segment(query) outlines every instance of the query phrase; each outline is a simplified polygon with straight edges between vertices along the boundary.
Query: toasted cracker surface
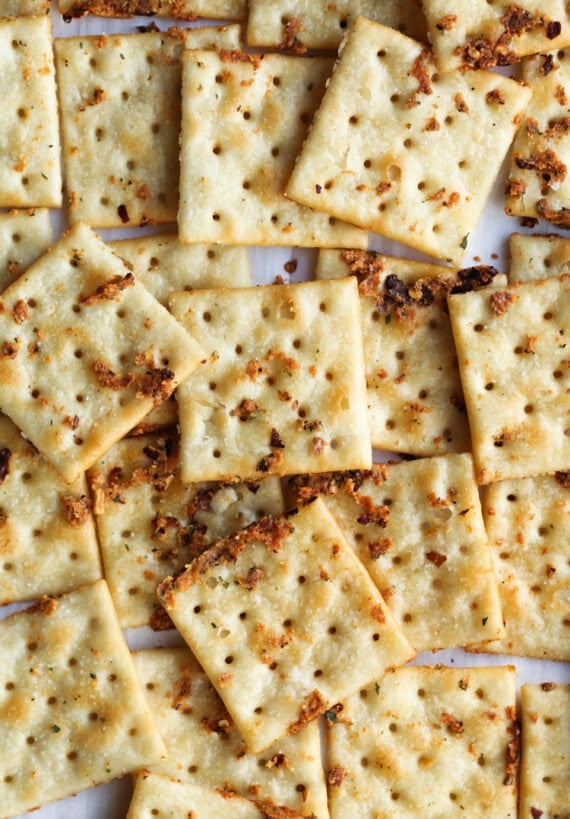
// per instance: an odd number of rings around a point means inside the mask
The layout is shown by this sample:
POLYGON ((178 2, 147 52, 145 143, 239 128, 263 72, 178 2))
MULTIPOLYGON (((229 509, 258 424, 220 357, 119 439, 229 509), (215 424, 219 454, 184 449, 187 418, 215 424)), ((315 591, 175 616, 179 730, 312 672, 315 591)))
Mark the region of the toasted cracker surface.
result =
POLYGON ((570 367, 566 341, 570 333, 567 304, 570 279, 567 274, 559 277, 448 297, 448 302, 471 431, 477 478, 479 483, 544 474, 566 469, 570 459, 570 394, 567 389, 570 367))
POLYGON ((570 89, 570 53, 566 49, 526 59, 523 64, 522 77, 532 90, 532 96, 514 142, 508 179, 506 183, 506 212, 511 215, 545 219, 555 226, 566 228, 570 226, 570 208, 568 204, 570 193, 570 182, 567 178, 567 169, 570 162, 568 109, 570 89))
POLYGON ((210 355, 206 367, 177 391, 181 433, 181 477, 185 481, 242 479, 343 468, 365 468, 371 464, 371 450, 368 430, 362 344, 359 323, 359 304, 356 283, 352 278, 290 285, 269 285, 235 291, 217 289, 175 294, 170 301, 171 312, 210 355))
POLYGON ((570 661, 570 545, 568 541, 568 530, 570 523, 570 472, 556 473, 557 475, 498 482, 485 489, 483 506, 486 526, 498 581, 506 632, 502 639, 479 648, 483 651, 554 660, 570 661))
POLYGON ((482 69, 507 65, 520 60, 523 56, 556 48, 563 48, 570 43, 570 22, 567 6, 562 0, 519 0, 515 3, 505 0, 490 3, 485 0, 422 0, 422 5, 427 21, 430 37, 441 70, 464 69, 482 69))
POLYGON ((277 47, 303 53, 307 49, 337 49, 343 36, 358 15, 362 16, 398 30, 416 39, 425 40, 427 34, 425 18, 415 0, 342 0, 332 3, 322 0, 310 2, 303 0, 274 0, 270 4, 264 0, 250 0, 247 24, 247 40, 249 45, 277 47))
POLYGON ((288 518, 265 518, 242 532, 218 542, 190 565, 185 572, 160 584, 158 597, 208 675, 245 740, 249 750, 257 753, 287 734, 294 733, 358 687, 411 658, 413 652, 387 610, 381 596, 322 502, 318 498, 314 503, 288 518), (351 673, 346 675, 346 663, 350 663, 351 673))
POLYGON ((377 585, 400 626, 416 650, 423 651, 463 645, 502 636, 503 628, 499 596, 481 510, 471 455, 450 455, 389 464, 375 464, 371 471, 336 473, 295 478, 290 484, 295 502, 310 502, 317 494, 322 497, 351 545, 377 585))
POLYGON ((0 604, 70 591, 81 585, 95 581, 101 576, 99 551, 86 481, 83 475, 70 486, 63 480, 44 457, 28 442, 23 438, 19 430, 6 416, 0 416, 0 604))
POLYGON ((0 214, 0 293, 21 274, 48 249, 52 240, 52 233, 49 210, 45 208, 40 209, 14 210, 0 214))
POLYGON ((43 598, 38 604, 3 621, 0 631, 0 705, 3 726, 0 735, 0 800, 2 816, 11 816, 78 792, 156 761, 165 750, 139 684, 104 581, 97 582, 57 599, 43 598))
POLYGON ((301 58, 278 54, 252 55, 233 50, 219 52, 186 51, 184 60, 182 126, 180 158, 180 204, 178 219, 181 242, 213 242, 224 244, 366 247, 367 233, 286 199, 284 195, 285 185, 333 66, 333 60, 326 58, 301 58))
POLYGON ((249 800, 228 792, 213 789, 187 782, 182 782, 168 776, 150 773, 143 771, 137 776, 134 794, 127 815, 127 819, 150 819, 154 816, 168 817, 168 819, 208 819, 214 815, 219 819, 263 819, 269 815, 249 800))
POLYGON ((74 479, 175 389, 176 385, 204 359, 202 350, 180 326, 90 228, 79 223, 2 294, 0 321, 0 378, 3 384, 2 408, 69 482, 74 479))
POLYGON ((150 435, 119 441, 89 472, 89 476, 106 578, 123 628, 150 624, 157 628, 168 627, 158 616, 162 610, 156 599, 156 587, 161 580, 180 569, 208 547, 212 542, 245 526, 268 514, 280 514, 283 510, 282 492, 278 479, 270 478, 251 484, 183 484, 178 474, 178 438, 172 430, 160 435, 150 435))
POLYGON ((327 722, 329 745, 327 761, 331 815, 337 819, 352 819, 355 815, 391 817, 414 816, 498 816, 513 819, 517 816, 517 793, 516 778, 519 743, 516 722, 515 667, 471 668, 419 667, 398 669, 346 700, 327 722))
POLYGON ((561 275, 570 272, 570 241, 566 236, 548 235, 527 235, 515 233, 510 235, 509 244, 509 282, 528 281, 561 275))
POLYGON ((354 250, 338 251, 324 250, 319 253, 315 277, 322 279, 351 275, 357 278, 361 304, 363 340, 371 437, 374 446, 384 450, 428 456, 449 452, 469 451, 470 447, 469 430, 446 301, 447 295, 455 290, 477 288, 495 279, 496 269, 485 267, 459 270, 386 256, 373 252, 354 250))
POLYGON ((135 652, 133 659, 146 696, 168 749, 167 758, 151 766, 151 771, 168 775, 207 787, 231 791, 260 802, 267 802, 322 819, 328 818, 327 793, 322 762, 319 723, 315 720, 298 733, 280 740, 263 754, 248 754, 244 742, 208 677, 201 670, 187 648, 159 649, 135 652))
POLYGON ((519 816, 536 817, 570 816, 570 793, 568 786, 570 779, 570 686, 545 682, 540 684, 526 684, 521 687, 522 748, 519 816))
POLYGON ((215 19, 243 19, 246 14, 246 0, 58 0, 59 11, 68 19, 89 14, 105 17, 129 18, 136 15, 153 16, 151 15, 163 16, 192 21, 200 17, 205 17, 215 19))
POLYGON ((120 240, 109 242, 109 247, 130 265, 135 276, 166 307, 170 296, 174 291, 228 287, 245 287, 253 284, 247 250, 243 247, 229 247, 205 245, 182 245, 174 234, 120 240))
POLYGON ((359 17, 347 35, 335 70, 286 188, 286 194, 296 201, 455 264, 460 264, 470 235, 476 226, 531 90, 495 73, 479 71, 468 77, 458 72, 438 73, 428 48, 396 31, 359 17))
POLYGON ((60 207, 62 202, 61 187, 59 125, 50 19, 45 16, 0 17, 0 73, 3 83, 3 109, 6 113, 0 125, 0 155, 4 158, 0 165, 0 207, 60 207))

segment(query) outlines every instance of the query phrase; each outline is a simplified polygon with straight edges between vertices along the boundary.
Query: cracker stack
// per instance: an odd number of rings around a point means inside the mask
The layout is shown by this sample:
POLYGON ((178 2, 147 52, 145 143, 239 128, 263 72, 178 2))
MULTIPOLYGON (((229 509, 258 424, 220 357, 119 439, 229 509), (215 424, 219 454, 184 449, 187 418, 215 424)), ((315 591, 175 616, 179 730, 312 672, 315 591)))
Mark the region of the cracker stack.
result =
POLYGON ((486 264, 460 267, 484 208, 504 193, 499 167, 515 141, 503 205, 508 213, 568 228, 568 8, 561 0, 422 0, 311 0, 57 0, 11 0, 0 8, 0 208, 0 495, 0 604, 32 603, 0 620, 0 816, 4 819, 131 773, 134 793, 127 817, 306 819, 449 816, 514 818, 570 815, 568 681, 542 683, 567 673, 570 654, 570 336, 568 238, 514 235, 509 276, 486 264), (260 266, 252 247, 305 248, 284 266, 291 279, 260 266), (523 685, 518 717, 516 670, 503 656, 531 659, 533 683, 523 685), (217 27, 188 24, 202 17, 235 23, 217 27), (160 22, 137 26, 127 18, 154 15, 160 22), (495 71, 523 59, 522 71, 495 71))

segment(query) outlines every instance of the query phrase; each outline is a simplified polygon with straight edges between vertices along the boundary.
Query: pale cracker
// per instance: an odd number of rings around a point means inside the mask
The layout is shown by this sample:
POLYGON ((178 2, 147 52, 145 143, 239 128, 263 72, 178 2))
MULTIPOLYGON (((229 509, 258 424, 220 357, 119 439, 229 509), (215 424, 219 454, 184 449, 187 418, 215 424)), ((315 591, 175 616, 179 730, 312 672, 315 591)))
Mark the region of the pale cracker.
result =
POLYGON ((129 34, 58 38, 55 42, 59 100, 62 114, 63 160, 66 176, 67 205, 71 221, 84 220, 94 227, 107 227, 175 222, 178 205, 181 64, 184 45, 210 47, 214 42, 231 49, 239 46, 239 27, 233 26, 224 29, 207 28, 197 35, 185 33, 182 29, 129 34))
POLYGON ((49 210, 43 209, 15 210, 0 214, 0 292, 4 290, 10 283, 22 273, 48 249, 52 240, 52 233, 49 210))
POLYGON ((80 222, 2 294, 0 317, 0 380, 2 384, 2 409, 68 481, 72 481, 175 389, 179 382, 205 359, 198 345, 132 274, 92 230, 80 222))
POLYGON ((458 72, 437 75, 436 67, 428 49, 396 31, 359 17, 346 36, 337 65, 285 190, 292 199, 455 264, 460 264, 470 235, 476 226, 531 91, 513 80, 494 73, 479 71, 467 77, 458 72))
POLYGON ((499 482, 486 488, 483 503, 485 522, 494 561, 506 630, 505 638, 479 647, 480 651, 570 662, 570 544, 568 536, 570 521, 570 472, 549 476, 499 482))
POLYGON ((570 394, 568 387, 570 372, 570 356, 567 345, 570 334, 570 315, 568 309, 569 275, 449 297, 448 302, 471 431, 477 479, 482 485, 498 480, 545 474, 566 469, 570 463, 570 394))
POLYGON ((328 719, 328 772, 330 808, 333 819, 353 819, 354 815, 387 818, 421 816, 453 816, 517 818, 517 795, 516 776, 519 742, 516 720, 516 671, 513 666, 472 668, 420 667, 399 668, 344 702, 328 719))
POLYGON ((568 95, 570 91, 570 70, 569 53, 567 49, 553 54, 541 55, 524 61, 523 72, 526 80, 533 89, 533 96, 525 118, 515 140, 508 179, 505 187, 506 199, 505 211, 511 215, 546 219, 555 227, 570 228, 570 208, 568 204, 570 193, 570 185, 567 179, 567 167, 570 160, 570 151, 568 147, 568 95))
POLYGON ((320 494, 352 547, 380 590, 392 613, 415 650, 421 651, 455 647, 502 636, 504 632, 498 591, 470 454, 450 455, 391 464, 375 464, 371 472, 332 473, 324 476, 301 476, 290 483, 296 502, 304 503, 320 494))
POLYGON ((1 15, 5 17, 31 16, 35 16, 49 13, 50 0, 2 0, 1 15))
POLYGON ((341 699, 390 669, 411 659, 413 653, 365 569, 354 554, 323 502, 317 498, 314 503, 287 517, 266 519, 221 541, 193 561, 185 571, 159 585, 159 598, 215 687, 251 752, 259 752, 280 738, 298 731, 341 699))
POLYGON ((422 0, 422 5, 426 18, 431 41, 440 69, 447 71, 458 69, 482 69, 511 64, 530 54, 564 47, 570 43, 570 21, 567 3, 562 0, 519 0, 515 3, 509 0, 422 0))
POLYGON ((0 19, 0 74, 3 86, 2 105, 4 114, 0 127, 0 207, 60 207, 62 202, 61 184, 59 126, 50 18, 45 15, 36 17, 26 16, 0 19))
POLYGON ((203 245, 182 245, 176 235, 157 235, 113 241, 109 242, 109 247, 129 265, 136 278, 142 282, 161 304, 168 307, 168 299, 173 291, 212 288, 246 287, 253 285, 253 282, 247 248, 203 245))
POLYGON ((193 21, 198 17, 217 19, 236 20, 246 18, 247 0, 58 0, 59 11, 66 20, 90 14, 105 17, 127 18, 137 15, 149 16, 154 15, 193 21))
POLYGON ((322 250, 319 254, 315 277, 323 279, 354 275, 358 281, 362 312, 362 326, 370 425, 373 446, 386 450, 427 456, 450 452, 468 451, 470 447, 469 430, 446 301, 447 293, 457 288, 476 289, 492 280, 497 271, 490 267, 472 268, 463 271, 386 256, 374 252, 322 250))
POLYGON ((181 476, 184 481, 258 478, 268 474, 277 475, 348 468, 368 468, 371 464, 361 332, 359 324, 359 304, 356 281, 352 278, 287 285, 270 285, 241 289, 237 299, 235 291, 218 289, 175 294, 169 302, 173 314, 207 351, 210 363, 178 389, 181 442, 181 476))
POLYGON ((102 577, 98 545, 87 485, 83 475, 71 485, 66 484, 41 454, 21 436, 20 430, 5 416, 0 415, 0 604, 21 600, 29 600, 45 594, 57 594, 71 590, 102 577))
POLYGON ((274 0, 270 3, 265 0, 250 0, 246 34, 248 45, 292 49, 296 53, 309 49, 337 49, 343 37, 355 18, 360 15, 398 30, 416 39, 425 40, 427 35, 425 18, 416 0, 338 0, 334 4, 324 0, 274 0))
POLYGON ((511 215, 547 219, 551 224, 564 228, 570 227, 570 181, 566 170, 570 164, 569 109, 570 79, 570 49, 526 59, 523 64, 522 76, 532 89, 533 94, 514 142, 508 179, 506 183, 506 212, 511 215))
MULTIPOLYGON (((226 791, 213 789, 186 782, 182 782, 166 775, 155 774, 142 771, 137 777, 134 791, 126 819, 207 819, 248 819, 267 819, 271 814, 265 812, 253 802, 226 791)), ((286 814, 294 819, 300 814, 286 814)))
POLYGON ((284 198, 284 188, 332 69, 333 61, 327 58, 302 58, 278 54, 250 55, 234 51, 219 53, 187 50, 184 55, 181 148, 179 227, 181 242, 213 242, 224 244, 355 247, 366 247, 368 238, 365 232, 284 198))
POLYGON ((530 281, 564 274, 570 272, 570 239, 565 237, 553 235, 527 235, 514 233, 509 236, 509 282, 516 282, 530 281))
POLYGON ((166 752, 137 679, 130 654, 119 627, 106 584, 101 580, 59 598, 43 598, 38 604, 3 621, 0 631, 0 711, 2 718, 0 737, 0 803, 2 816, 18 814, 54 800, 59 799, 152 763, 166 752))
POLYGON ((167 745, 168 757, 151 766, 151 771, 212 788, 228 790, 257 801, 268 802, 323 819, 328 817, 326 784, 322 765, 319 721, 315 720, 297 734, 284 738, 262 754, 248 754, 242 738, 214 688, 187 648, 137 651, 132 658, 149 705, 157 721, 158 728, 167 745))
POLYGON ((562 685, 546 682, 541 684, 526 684, 521 687, 522 745, 519 817, 535 819, 570 816, 570 685, 562 685))
POLYGON ((89 471, 89 479, 94 499, 96 519, 106 577, 122 627, 135 627, 151 623, 156 628, 172 626, 159 615, 165 613, 156 601, 156 586, 165 577, 177 571, 214 541, 255 521, 267 514, 280 514, 283 510, 282 492, 278 478, 268 478, 256 484, 183 484, 178 475, 178 439, 173 431, 159 436, 147 436, 120 441, 89 471))

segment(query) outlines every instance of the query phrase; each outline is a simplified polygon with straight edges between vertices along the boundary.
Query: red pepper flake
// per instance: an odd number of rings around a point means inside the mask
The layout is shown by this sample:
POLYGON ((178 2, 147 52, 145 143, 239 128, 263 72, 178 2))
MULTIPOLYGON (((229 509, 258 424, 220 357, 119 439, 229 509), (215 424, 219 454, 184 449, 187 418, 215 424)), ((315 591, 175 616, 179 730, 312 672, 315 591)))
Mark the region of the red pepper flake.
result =
POLYGON ((79 527, 85 524, 90 516, 92 505, 90 500, 84 495, 79 498, 67 495, 60 496, 64 506, 64 516, 68 524, 73 527, 79 527))
POLYGON ((298 264, 298 260, 296 259, 292 259, 284 264, 284 268, 285 272, 291 275, 295 273, 297 269, 298 264))
POLYGON ((128 388, 132 384, 134 377, 130 372, 123 376, 118 376, 100 360, 96 360, 93 365, 96 377, 101 387, 106 387, 116 391, 128 388))
POLYGON ((545 692, 549 692, 553 690, 557 687, 556 683, 552 682, 545 682, 541 684, 542 691, 543 689, 545 692))
POLYGON ((370 613, 373 619, 380 623, 386 623, 386 617, 384 607, 380 604, 376 604, 372 609, 370 613))
POLYGON ((534 807, 530 807, 530 811, 532 819, 541 819, 539 818, 543 816, 543 811, 534 807))
POLYGON ((4 341, 2 345, 0 353, 0 357, 4 359, 13 359, 17 356, 18 352, 18 345, 10 341, 4 341))
POLYGON ((497 291, 490 296, 490 304, 491 310, 494 316, 499 317, 505 314, 515 301, 516 297, 514 294, 507 291, 497 291))
POLYGON ((559 65, 554 62, 553 54, 549 54, 547 55, 543 55, 543 61, 542 65, 540 69, 540 73, 544 76, 546 76, 554 70, 559 70, 559 65))
POLYGON ((426 558, 431 562, 438 568, 447 560, 447 556, 432 550, 426 554, 426 558))
POLYGON ((25 300, 18 300, 13 308, 13 313, 14 319, 17 324, 21 324, 25 322, 29 317, 29 309, 28 305, 25 300))
POLYGON ((272 448, 276 448, 280 449, 285 448, 285 444, 284 444, 280 435, 276 429, 272 428, 270 436, 270 445, 272 448))
POLYGON ((463 726, 463 722, 459 720, 452 715, 448 713, 443 713, 441 717, 442 722, 451 732, 456 733, 463 733, 464 729, 463 726))
POLYGON ((382 537, 376 541, 369 543, 368 547, 371 559, 376 560, 382 555, 386 553, 392 546, 392 540, 387 537, 382 537))
POLYGON ((327 778, 327 782, 329 786, 334 787, 340 787, 344 779, 346 772, 344 768, 340 766, 335 766, 328 771, 327 778))

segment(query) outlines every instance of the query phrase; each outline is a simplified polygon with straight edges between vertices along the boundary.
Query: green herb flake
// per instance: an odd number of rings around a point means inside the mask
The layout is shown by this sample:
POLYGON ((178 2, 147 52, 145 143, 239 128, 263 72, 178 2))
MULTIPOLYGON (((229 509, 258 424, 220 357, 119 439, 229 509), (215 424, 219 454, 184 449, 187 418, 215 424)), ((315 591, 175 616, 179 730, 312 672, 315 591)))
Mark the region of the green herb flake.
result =
POLYGON ((465 250, 467 246, 469 234, 468 232, 463 238, 460 243, 460 247, 465 250))
POLYGON ((379 695, 380 690, 380 686, 378 682, 376 682, 375 685, 375 689, 376 695, 379 695))
POLYGON ((336 723, 337 721, 337 713, 335 709, 331 708, 325 712, 325 717, 327 721, 327 722, 336 723))
POLYGON ((482 625, 485 626, 488 620, 488 617, 484 617, 483 619, 482 617, 482 625))
POLYGON ((52 734, 53 733, 59 733, 61 729, 60 728, 58 725, 54 724, 51 727, 52 734))

